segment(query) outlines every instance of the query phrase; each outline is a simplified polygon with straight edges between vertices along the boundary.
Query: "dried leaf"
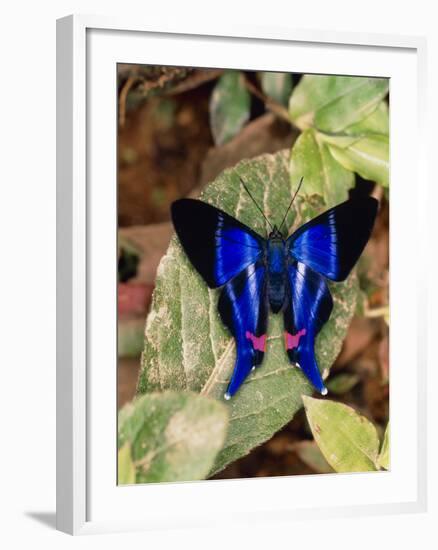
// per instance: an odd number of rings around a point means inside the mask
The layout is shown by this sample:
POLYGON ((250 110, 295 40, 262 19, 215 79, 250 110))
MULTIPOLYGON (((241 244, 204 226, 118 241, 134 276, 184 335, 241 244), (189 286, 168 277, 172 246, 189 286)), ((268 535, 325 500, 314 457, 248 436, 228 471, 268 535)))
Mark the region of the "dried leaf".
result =
POLYGON ((119 241, 122 241, 124 245, 128 242, 134 247, 140 257, 140 261, 137 267, 137 272, 135 277, 130 279, 130 283, 140 283, 153 284, 155 280, 157 267, 168 246, 173 229, 170 222, 141 226, 132 226, 119 229, 119 241))

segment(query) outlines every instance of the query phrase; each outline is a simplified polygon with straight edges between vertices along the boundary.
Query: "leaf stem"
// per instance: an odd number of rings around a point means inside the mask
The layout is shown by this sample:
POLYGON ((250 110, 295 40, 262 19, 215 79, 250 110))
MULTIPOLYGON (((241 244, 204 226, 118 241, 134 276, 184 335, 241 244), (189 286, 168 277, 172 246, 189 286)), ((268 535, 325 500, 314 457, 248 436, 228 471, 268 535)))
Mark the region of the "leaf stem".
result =
POLYGON ((301 131, 298 127, 294 125, 289 116, 288 110, 282 105, 271 98, 267 96, 262 92, 244 75, 244 82, 247 89, 254 95, 264 103, 266 108, 283 120, 287 121, 290 125, 300 131, 301 131))
POLYGON ((126 102, 128 94, 132 87, 140 80, 142 80, 142 78, 138 76, 129 76, 122 88, 120 92, 119 99, 119 123, 120 127, 124 126, 126 118, 126 102))

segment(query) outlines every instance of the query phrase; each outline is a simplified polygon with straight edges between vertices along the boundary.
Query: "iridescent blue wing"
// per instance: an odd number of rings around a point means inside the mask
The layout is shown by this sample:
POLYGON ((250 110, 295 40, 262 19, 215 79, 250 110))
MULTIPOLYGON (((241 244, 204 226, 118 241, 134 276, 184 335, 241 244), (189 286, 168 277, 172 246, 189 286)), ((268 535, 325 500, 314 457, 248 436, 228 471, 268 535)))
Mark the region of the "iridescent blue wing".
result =
POLYGON ((268 312, 266 285, 266 272, 264 261, 265 240, 249 228, 224 212, 204 202, 188 199, 182 199, 172 204, 172 218, 174 226, 184 250, 196 269, 211 288, 223 286, 218 303, 218 309, 223 322, 234 336, 236 343, 236 359, 234 371, 225 396, 228 398, 235 394, 253 367, 261 364, 266 346, 266 331, 268 312))
POLYGON ((370 236, 377 212, 378 201, 370 197, 351 199, 325 212, 302 226, 287 239, 286 246, 288 257, 287 277, 288 285, 288 301, 284 310, 285 344, 290 361, 298 364, 315 388, 323 394, 327 393, 317 363, 314 350, 316 336, 329 318, 333 305, 331 295, 324 277, 337 281, 342 281, 347 277, 363 250, 370 236))
POLYGON ((228 386, 225 398, 228 399, 235 394, 253 368, 261 364, 266 348, 266 337, 268 313, 268 302, 266 288, 266 269, 262 261, 246 266, 243 271, 225 285, 219 298, 218 309, 223 322, 234 336, 236 343, 236 361, 232 377, 228 386))
POLYGON ((371 197, 351 199, 323 213, 302 226, 288 238, 286 246, 290 256, 333 281, 341 281, 346 278, 357 261, 369 238, 376 217, 378 201, 371 197))
POLYGON ((171 214, 174 227, 182 245, 186 253, 193 265, 211 288, 222 286, 250 265, 255 263, 263 255, 265 240, 248 227, 221 210, 199 200, 187 199, 180 199, 172 204, 171 214))
POLYGON ((323 394, 327 394, 317 363, 314 349, 316 336, 329 318, 333 305, 331 295, 324 277, 315 272, 304 264, 296 261, 290 261, 287 269, 288 299, 284 311, 285 345, 288 356, 291 362, 299 365, 303 372, 315 388, 323 394))

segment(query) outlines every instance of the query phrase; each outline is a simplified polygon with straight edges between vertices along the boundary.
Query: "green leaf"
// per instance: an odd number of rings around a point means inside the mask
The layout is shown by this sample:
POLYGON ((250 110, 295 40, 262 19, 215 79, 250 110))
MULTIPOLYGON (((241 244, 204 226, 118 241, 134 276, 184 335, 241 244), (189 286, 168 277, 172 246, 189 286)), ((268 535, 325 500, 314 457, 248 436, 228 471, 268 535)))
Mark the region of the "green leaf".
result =
POLYGON ((144 337, 144 318, 133 318, 129 319, 120 319, 118 325, 117 339, 118 341, 118 357, 139 357, 143 349, 144 337))
POLYGON ((376 108, 388 91, 389 85, 388 79, 360 77, 313 75, 304 75, 299 83, 295 88, 289 101, 289 112, 292 122, 302 130, 313 126, 324 132, 339 132, 369 116, 376 108))
POLYGON ((292 149, 290 163, 290 174, 292 185, 296 185, 300 178, 304 178, 301 192, 309 195, 316 194, 322 196, 326 206, 330 207, 342 202, 348 198, 348 191, 354 184, 354 176, 352 172, 340 165, 332 156, 327 145, 322 141, 314 130, 310 129, 305 131, 299 136, 292 149))
POLYGON ((131 445, 127 442, 119 449, 118 454, 118 484, 122 485, 129 484, 134 484, 136 480, 136 476, 135 467, 132 460, 131 455, 131 445))
POLYGON ((390 467, 390 425, 388 421, 388 423, 385 432, 383 441, 382 445, 378 459, 378 465, 388 471, 390 467))
POLYGON ((161 394, 150 394, 138 398, 124 407, 119 414, 119 434, 118 438, 119 456, 119 484, 135 482, 140 483, 167 481, 182 481, 204 479, 212 467, 215 458, 224 443, 228 417, 227 407, 215 400, 192 393, 165 392, 161 394), (131 472, 135 467, 135 477, 131 472))
POLYGON ((389 135, 389 117, 388 106, 385 100, 382 100, 372 114, 360 121, 352 125, 345 128, 344 131, 346 134, 358 136, 370 134, 380 134, 389 135))
POLYGON ((360 377, 356 374, 348 373, 340 373, 334 377, 329 379, 326 385, 329 392, 338 395, 343 395, 349 391, 360 381, 360 377))
POLYGON ((389 187, 389 137, 379 134, 371 134, 367 136, 359 138, 354 137, 350 138, 329 136, 320 136, 328 145, 330 152, 336 161, 346 169, 357 173, 364 178, 370 180, 378 182, 385 187, 389 187))
POLYGON ((221 145, 227 142, 234 137, 248 120, 250 115, 250 95, 245 86, 242 73, 238 71, 226 71, 219 79, 213 91, 210 101, 210 124, 213 137, 216 145, 221 145))
POLYGON ((305 440, 300 442, 294 446, 294 450, 301 460, 316 472, 319 473, 333 473, 333 469, 328 463, 315 442, 305 440))
POLYGON ((359 472, 376 470, 376 465, 379 445, 379 441, 376 429, 372 423, 349 406, 326 399, 315 399, 307 396, 303 396, 306 414, 315 440, 326 459, 336 472, 359 472))
POLYGON ((287 105, 292 89, 292 76, 290 73, 272 72, 262 72, 260 75, 261 86, 265 95, 284 105, 287 105))
MULTIPOLYGON (((235 356, 234 340, 221 321, 216 307, 220 290, 210 290, 189 262, 177 240, 174 236, 168 249, 159 266, 151 310, 146 323, 145 342, 138 388, 139 393, 169 389, 178 390, 190 390, 222 400, 234 366, 235 356)), ((301 394, 312 394, 312 388, 301 371, 289 364, 284 348, 283 321, 280 315, 270 315, 267 352, 263 364, 249 376, 237 394, 227 404, 230 414, 229 430, 225 444, 211 472, 216 472, 268 439, 290 420, 302 405, 301 394)), ((203 192, 201 199, 224 210, 265 236, 268 229, 265 221, 241 185, 239 175, 244 180, 272 223, 279 224, 295 190, 297 181, 291 186, 288 170, 288 150, 243 161, 231 169, 226 170, 203 192)), ((354 273, 345 283, 330 284, 334 301, 334 309, 329 322, 325 325, 317 339, 316 352, 321 369, 325 377, 339 352, 355 308, 358 289, 357 279, 354 273)), ((323 208, 321 198, 300 193, 287 217, 286 226, 291 230, 312 218, 323 208)))
MULTIPOLYGON (((385 187, 389 187, 389 136, 382 134, 344 135, 330 135, 318 132, 317 135, 317 140, 326 144, 334 158, 339 163, 346 169, 356 172, 364 178, 375 181, 381 184, 385 187)), ((359 127, 357 125, 355 131, 358 131, 359 127)))

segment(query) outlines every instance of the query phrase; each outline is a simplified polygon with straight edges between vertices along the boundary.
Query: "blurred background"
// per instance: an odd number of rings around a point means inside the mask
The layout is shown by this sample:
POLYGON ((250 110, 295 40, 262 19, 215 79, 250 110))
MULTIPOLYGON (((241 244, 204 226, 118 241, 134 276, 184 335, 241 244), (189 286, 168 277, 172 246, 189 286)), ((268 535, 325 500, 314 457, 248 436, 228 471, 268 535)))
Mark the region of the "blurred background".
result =
MULTIPOLYGON (((184 196, 195 196, 223 170, 243 159, 290 148, 299 134, 288 119, 287 102, 291 89, 299 83, 302 75, 237 71, 226 87, 220 81, 225 71, 175 67, 119 65, 118 70, 118 247, 119 251, 118 270, 118 408, 134 398, 140 363, 145 322, 151 300, 158 263, 166 251, 172 232, 169 213, 170 202, 184 196)), ((389 263, 388 258, 389 200, 382 187, 356 176, 356 185, 365 186, 380 200, 381 206, 372 237, 358 265, 362 297, 339 356, 332 368, 327 383, 331 398, 350 405, 374 422, 381 438, 389 416, 388 303, 389 295, 389 263)), ((268 441, 218 474, 216 478, 228 478, 323 473, 332 471, 314 442, 303 409, 289 423, 268 441)))

